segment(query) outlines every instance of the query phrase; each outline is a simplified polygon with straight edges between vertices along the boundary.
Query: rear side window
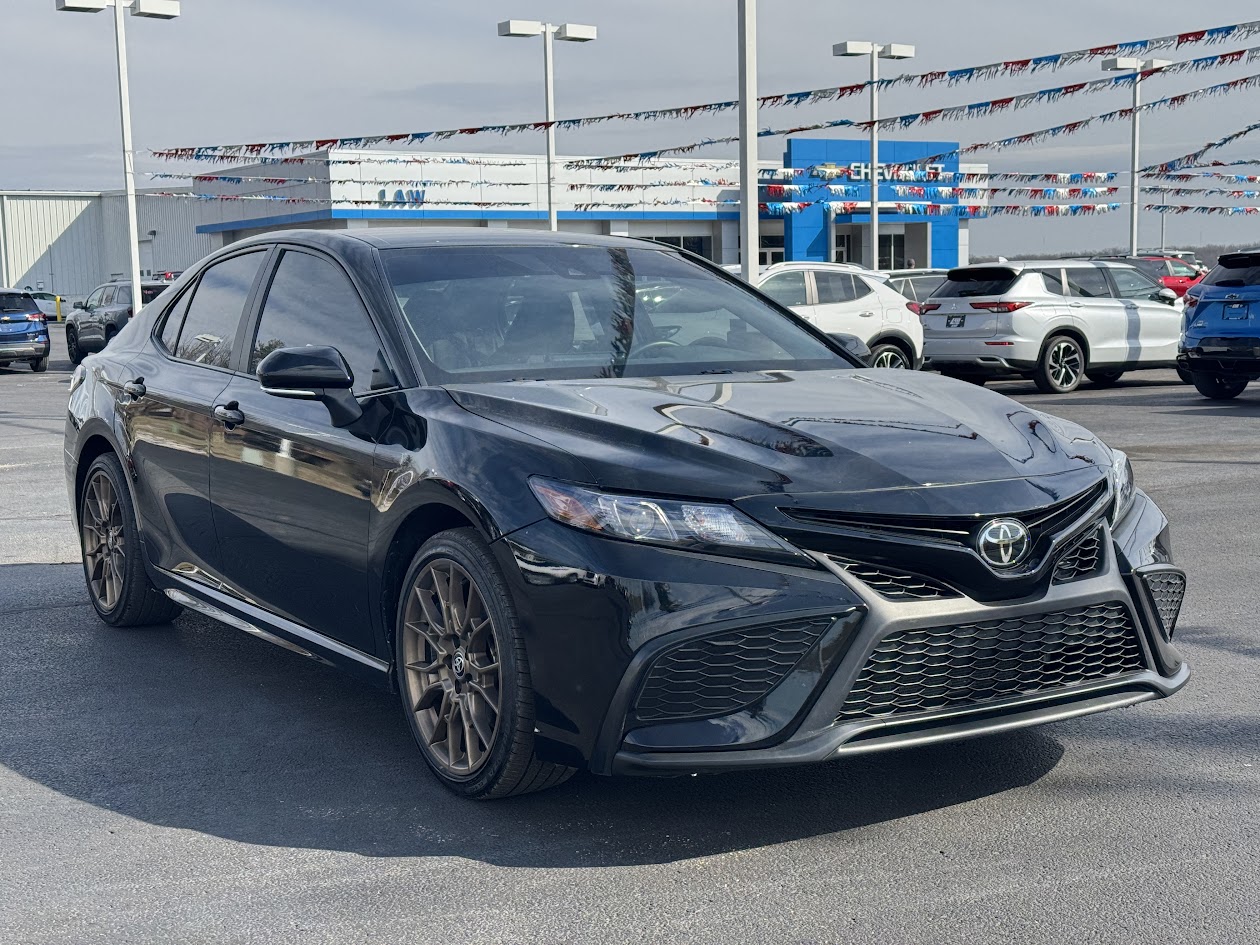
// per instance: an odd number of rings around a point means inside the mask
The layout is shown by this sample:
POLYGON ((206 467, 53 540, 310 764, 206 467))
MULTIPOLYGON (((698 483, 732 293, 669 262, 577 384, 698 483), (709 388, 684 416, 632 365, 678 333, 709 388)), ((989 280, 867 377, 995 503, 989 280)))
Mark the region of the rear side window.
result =
POLYGON ((861 279, 855 279, 851 273, 837 272, 815 271, 814 275, 819 304, 832 304, 852 301, 870 293, 870 289, 861 279))
POLYGON ((1092 266, 1072 268, 1064 269, 1068 292, 1071 297, 1086 298, 1111 298, 1110 286, 1104 274, 1100 268, 1092 266))
POLYGON ((115 295, 115 287, 111 286, 108 286, 104 288, 100 304, 105 305, 113 304, 115 295))
POLYGON ((1221 257, 1217 266, 1202 280, 1205 285, 1228 287, 1244 287, 1260 285, 1260 254, 1239 254, 1221 257))
POLYGON ((34 298, 28 294, 12 292, 6 293, 0 292, 0 314, 32 314, 40 311, 34 298))
POLYGON ((933 295, 934 298, 955 298, 1004 295, 1012 288, 1017 278, 1017 273, 1008 268, 994 267, 976 267, 951 271, 944 282, 933 295))
POLYGON ((1062 276, 1063 270, 1059 269, 1036 270, 1042 277, 1047 291, 1053 294, 1061 296, 1065 294, 1062 281, 1062 276))
POLYGON ((233 257, 211 266, 203 273, 188 305, 173 353, 178 358, 195 363, 224 368, 230 367, 236 335, 244 308, 265 253, 258 251, 233 257))
POLYGON ((269 353, 280 348, 326 345, 336 348, 347 361, 354 379, 353 392, 357 394, 392 386, 394 382, 387 369, 378 336, 354 286, 339 268, 325 259, 297 251, 285 251, 282 255, 263 307, 251 352, 249 370, 255 372, 259 364, 269 353))
POLYGON ((779 273, 772 276, 760 285, 760 291, 784 306, 802 306, 807 304, 805 272, 797 270, 779 273))

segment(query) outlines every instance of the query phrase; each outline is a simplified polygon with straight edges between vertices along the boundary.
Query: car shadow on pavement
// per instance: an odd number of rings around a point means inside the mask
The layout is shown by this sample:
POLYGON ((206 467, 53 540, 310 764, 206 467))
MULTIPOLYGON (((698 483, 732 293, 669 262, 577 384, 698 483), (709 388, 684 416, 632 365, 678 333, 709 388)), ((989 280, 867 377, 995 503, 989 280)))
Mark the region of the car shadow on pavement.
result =
POLYGON ((0 592, 0 718, 0 765, 65 796, 153 825, 196 831, 245 843, 351 852, 369 856, 455 856, 503 866, 596 867, 666 863, 842 832, 956 805, 1029 785, 1051 771, 1063 756, 1059 741, 1042 729, 800 768, 674 779, 608 779, 582 775, 550 792, 491 803, 464 801, 437 785, 418 754, 395 698, 332 670, 190 613, 165 627, 115 631, 97 620, 87 601, 79 565, 0 567, 0 587, 34 589, 20 597, 0 592))

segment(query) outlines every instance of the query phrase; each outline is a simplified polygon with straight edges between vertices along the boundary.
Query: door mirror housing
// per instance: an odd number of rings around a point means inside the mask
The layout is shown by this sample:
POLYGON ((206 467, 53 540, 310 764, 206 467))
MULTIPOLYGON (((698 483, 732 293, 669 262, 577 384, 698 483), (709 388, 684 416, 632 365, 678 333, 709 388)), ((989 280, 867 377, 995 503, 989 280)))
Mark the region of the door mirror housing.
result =
POLYGON ((851 356, 857 359, 863 366, 871 367, 871 350, 859 337, 846 333, 830 333, 829 337, 836 342, 851 356))
POLYGON ((1171 305, 1175 304, 1178 298, 1177 294, 1171 289, 1165 287, 1158 290, 1156 294, 1157 299, 1167 304, 1171 305))
POLYGON ((85 302, 82 300, 76 300, 73 304, 73 309, 78 310, 85 310, 86 308, 85 302))
POLYGON ((354 423, 362 414, 362 409, 351 392, 353 375, 345 359, 336 348, 325 346, 279 348, 266 356, 258 366, 257 373, 262 391, 274 396, 291 399, 318 400, 326 405, 334 426, 341 427, 354 423))

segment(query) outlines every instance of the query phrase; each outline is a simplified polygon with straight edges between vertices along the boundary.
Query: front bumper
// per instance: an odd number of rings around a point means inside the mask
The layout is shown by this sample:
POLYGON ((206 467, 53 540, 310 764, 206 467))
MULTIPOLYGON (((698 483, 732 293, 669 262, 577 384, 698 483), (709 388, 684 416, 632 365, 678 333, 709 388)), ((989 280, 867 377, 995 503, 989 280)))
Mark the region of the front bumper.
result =
POLYGON ((16 341, 7 340, 0 336, 0 361, 28 359, 38 359, 48 357, 50 353, 50 341, 47 335, 37 338, 26 338, 16 341))
POLYGON ((546 522, 521 531, 504 542, 525 579, 518 585, 538 705, 539 753, 604 774, 667 774, 798 764, 1030 726, 1169 696, 1186 684, 1190 670, 1170 640, 1176 617, 1141 577, 1148 572, 1184 587, 1184 574, 1172 567, 1166 519, 1140 491, 1131 511, 1107 536, 1096 573, 1016 601, 983 603, 962 595, 948 600, 889 600, 841 568, 808 570, 688 555, 590 538, 546 522), (954 627, 1033 626, 1047 613, 1096 613, 1100 607, 1132 628, 1132 660, 1122 671, 1005 693, 999 698, 863 717, 847 710, 863 684, 863 671, 889 640, 930 628, 954 627), (557 553, 576 539, 594 545, 581 568, 557 566, 557 553), (562 609, 570 614, 565 624, 556 624, 562 609), (662 671, 672 674, 667 685, 659 685, 662 671))

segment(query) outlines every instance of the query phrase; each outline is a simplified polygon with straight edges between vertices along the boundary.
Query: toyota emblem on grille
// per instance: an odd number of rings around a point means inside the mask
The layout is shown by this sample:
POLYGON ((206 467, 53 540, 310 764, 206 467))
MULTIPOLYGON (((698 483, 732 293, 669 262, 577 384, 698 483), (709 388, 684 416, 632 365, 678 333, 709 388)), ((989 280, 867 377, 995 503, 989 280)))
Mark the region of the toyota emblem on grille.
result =
POLYGON ((996 519, 983 526, 978 535, 977 544, 979 553, 988 564, 995 568, 1009 568, 1020 564, 1026 557, 1031 547, 1031 538, 1027 528, 1019 521, 1011 519, 996 519))

